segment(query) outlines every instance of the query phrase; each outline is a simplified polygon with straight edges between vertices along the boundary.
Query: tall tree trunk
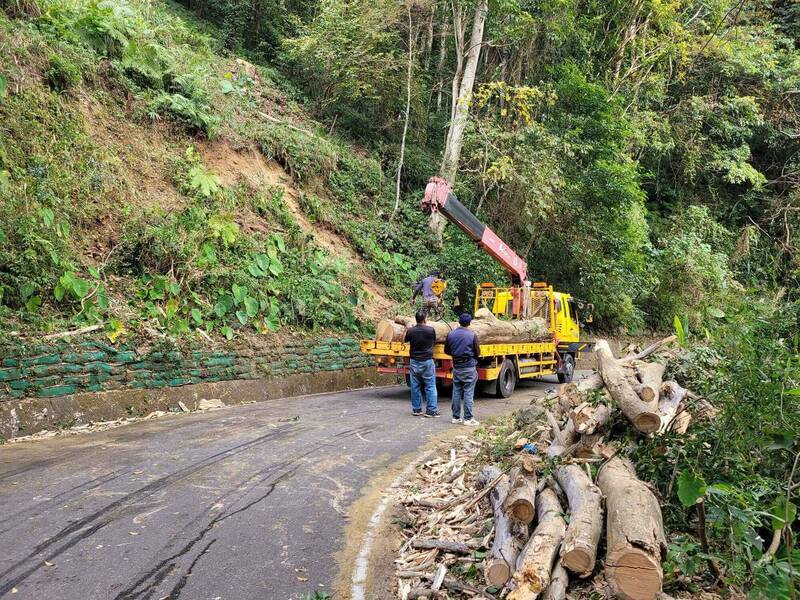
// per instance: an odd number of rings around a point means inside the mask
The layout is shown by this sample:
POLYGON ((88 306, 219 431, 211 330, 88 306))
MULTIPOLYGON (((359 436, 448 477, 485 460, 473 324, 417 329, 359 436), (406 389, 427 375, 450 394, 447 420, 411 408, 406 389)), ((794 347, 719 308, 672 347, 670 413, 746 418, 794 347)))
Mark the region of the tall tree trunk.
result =
POLYGON ((434 36, 434 22, 436 11, 436 7, 435 4, 431 11, 427 24, 425 43, 424 71, 427 73, 430 67, 434 36))
POLYGON ((460 85, 463 73, 464 55, 464 46, 465 24, 461 7, 453 3, 453 32, 456 60, 456 66, 451 86, 451 93, 450 124, 446 136, 446 147, 449 147, 452 133, 452 122, 458 100, 460 85))
POLYGON ((407 4, 408 26, 408 54, 407 69, 405 117, 396 176, 396 195, 395 202, 391 218, 393 219, 399 209, 401 176, 404 162, 404 157, 410 114, 411 93, 413 58, 413 32, 411 10, 411 4, 407 4))
MULTIPOLYGON (((464 131, 466 127, 476 74, 482 45, 484 26, 488 11, 488 0, 477 0, 470 40, 466 55, 466 63, 458 87, 457 98, 455 97, 456 83, 454 78, 454 101, 452 107, 451 119, 446 146, 440 170, 440 175, 452 184, 455 180, 463 142, 464 131)), ((432 212, 430 219, 430 227, 440 240, 446 220, 437 212, 432 212)))
POLYGON ((447 40, 449 35, 447 22, 443 20, 442 29, 440 35, 439 57, 437 67, 437 73, 439 77, 436 106, 437 113, 441 111, 443 91, 444 81, 443 77, 444 65, 447 54, 447 40))

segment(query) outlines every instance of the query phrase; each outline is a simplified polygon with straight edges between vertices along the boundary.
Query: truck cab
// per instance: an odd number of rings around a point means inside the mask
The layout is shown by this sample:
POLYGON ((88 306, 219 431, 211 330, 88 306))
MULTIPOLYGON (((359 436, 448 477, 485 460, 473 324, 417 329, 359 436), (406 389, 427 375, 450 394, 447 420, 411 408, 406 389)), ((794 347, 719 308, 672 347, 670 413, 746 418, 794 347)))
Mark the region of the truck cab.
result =
POLYGON ((536 282, 529 286, 509 287, 498 287, 491 283, 483 283, 476 287, 474 306, 474 313, 480 308, 488 308, 497 318, 514 318, 513 306, 522 306, 522 318, 542 318, 547 322, 550 331, 558 342, 571 343, 580 341, 580 319, 590 323, 592 305, 579 302, 567 293, 554 291, 552 286, 543 282, 536 282), (527 291, 530 296, 522 302, 515 305, 515 300, 527 291))

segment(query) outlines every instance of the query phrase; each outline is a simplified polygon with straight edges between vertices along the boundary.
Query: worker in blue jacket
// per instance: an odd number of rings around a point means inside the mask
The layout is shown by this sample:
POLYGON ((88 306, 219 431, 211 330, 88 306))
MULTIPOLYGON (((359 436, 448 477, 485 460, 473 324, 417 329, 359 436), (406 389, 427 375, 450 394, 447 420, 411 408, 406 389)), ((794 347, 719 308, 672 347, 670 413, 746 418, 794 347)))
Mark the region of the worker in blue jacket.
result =
POLYGON ((446 336, 444 352, 451 356, 453 361, 452 396, 452 424, 460 423, 471 426, 476 426, 480 423, 473 418, 473 405, 475 388, 478 379, 477 370, 477 360, 480 354, 480 346, 476 333, 469 328, 472 318, 470 314, 464 313, 459 318, 459 327, 446 336), (462 403, 463 405, 463 419, 462 416, 462 403))

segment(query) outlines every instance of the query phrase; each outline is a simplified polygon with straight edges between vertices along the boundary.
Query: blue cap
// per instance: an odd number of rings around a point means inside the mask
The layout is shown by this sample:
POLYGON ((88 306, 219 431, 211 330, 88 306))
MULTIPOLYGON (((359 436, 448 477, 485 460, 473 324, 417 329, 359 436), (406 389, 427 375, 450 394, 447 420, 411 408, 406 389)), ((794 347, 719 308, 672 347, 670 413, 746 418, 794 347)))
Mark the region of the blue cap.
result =
POLYGON ((459 324, 463 326, 467 326, 471 323, 472 317, 469 313, 464 313, 460 315, 459 320, 459 324))

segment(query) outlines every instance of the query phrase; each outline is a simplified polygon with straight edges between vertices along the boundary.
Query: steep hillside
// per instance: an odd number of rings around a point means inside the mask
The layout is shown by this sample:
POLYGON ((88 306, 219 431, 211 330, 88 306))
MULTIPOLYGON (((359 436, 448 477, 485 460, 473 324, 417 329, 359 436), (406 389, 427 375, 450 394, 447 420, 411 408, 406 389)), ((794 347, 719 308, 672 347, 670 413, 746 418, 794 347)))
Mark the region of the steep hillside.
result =
POLYGON ((0 103, 0 193, 0 327, 8 332, 56 332, 87 325, 102 324, 110 337, 133 333, 232 337, 241 331, 274 331, 283 326, 353 330, 392 309, 395 300, 426 263, 412 260, 425 249, 411 228, 424 232, 422 218, 411 210, 401 226, 385 227, 392 191, 378 161, 333 136, 313 120, 296 99, 301 97, 277 72, 220 51, 215 32, 172 5, 143 3, 51 2, 34 19, 0 17, 0 75, 3 87, 0 103))

